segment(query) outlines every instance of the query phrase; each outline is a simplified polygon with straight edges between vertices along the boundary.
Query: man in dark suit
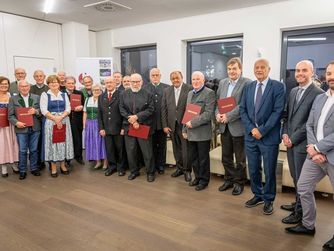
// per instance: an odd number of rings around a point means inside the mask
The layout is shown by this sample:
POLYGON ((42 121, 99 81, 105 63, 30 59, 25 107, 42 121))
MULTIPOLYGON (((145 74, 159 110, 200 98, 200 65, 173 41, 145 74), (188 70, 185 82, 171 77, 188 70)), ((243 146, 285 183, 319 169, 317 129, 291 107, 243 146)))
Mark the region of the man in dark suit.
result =
POLYGON ((122 81, 123 77, 121 73, 122 72, 116 71, 114 72, 113 73, 113 78, 115 82, 116 86, 116 90, 122 91, 121 92, 125 90, 125 88, 123 86, 122 81))
POLYGON ((198 71, 192 72, 192 84, 193 90, 188 93, 187 100, 187 104, 193 104, 201 107, 200 114, 196 116, 186 123, 183 128, 183 137, 188 140, 188 162, 193 168, 195 176, 195 179, 189 183, 189 186, 195 186, 195 191, 200 191, 204 189, 208 186, 210 179, 210 158, 209 154, 212 135, 212 119, 214 114, 215 98, 214 91, 204 86, 205 79, 203 73, 198 71))
MULTIPOLYGON (((313 102, 317 95, 324 92, 319 88, 313 84, 312 79, 313 73, 314 75, 313 64, 308 60, 304 60, 297 63, 295 73, 295 78, 299 85, 291 90, 287 104, 287 111, 284 115, 284 126, 282 138, 284 144, 287 148, 287 155, 290 173, 293 179, 295 187, 297 187, 297 183, 307 154, 306 149, 307 142, 306 133, 306 124, 313 102)), ((302 210, 299 197, 296 190, 296 202, 289 205, 282 205, 281 208, 287 210, 291 209, 292 213, 288 216, 282 219, 282 222, 288 224, 295 224, 301 221, 302 217, 302 210)))
POLYGON ((281 126, 280 121, 285 103, 285 95, 283 83, 273 80, 268 77, 270 71, 269 62, 264 59, 258 59, 254 65, 254 73, 257 79, 249 84, 244 89, 243 94, 239 108, 242 121, 245 128, 245 140, 246 154, 248 161, 248 165, 251 182, 251 187, 254 197, 245 203, 245 207, 253 207, 264 203, 263 213, 269 215, 273 213, 273 204, 276 194, 276 169, 279 146, 281 140, 280 134, 281 126), (261 165, 262 159, 265 176, 265 187, 262 186, 262 169, 261 165))
POLYGON ((189 92, 192 88, 191 86, 183 82, 183 77, 181 71, 174 71, 170 74, 170 78, 172 85, 165 89, 162 100, 161 107, 161 114, 163 131, 164 131, 166 135, 170 135, 172 141, 173 151, 174 156, 176 163, 176 171, 172 173, 171 177, 177 177, 183 174, 187 182, 191 182, 191 166, 187 164, 187 140, 183 138, 182 133, 182 129, 183 125, 181 123, 185 111, 187 98, 189 92))
POLYGON ((130 124, 135 130, 140 129, 140 125, 145 125, 151 127, 153 123, 154 107, 153 98, 151 94, 142 88, 143 82, 142 78, 140 74, 131 74, 131 88, 124 91, 120 97, 120 111, 123 118, 123 125, 125 137, 125 143, 129 166, 131 173, 128 177, 129 180, 133 180, 140 175, 137 156, 138 146, 139 146, 143 157, 147 172, 147 181, 152 183, 155 179, 155 172, 153 156, 152 141, 152 128, 150 131, 147 139, 139 138, 128 135, 129 128, 130 124))
MULTIPOLYGON (((300 197, 303 213, 302 222, 293 227, 289 227, 285 229, 288 233, 296 234, 313 235, 315 234, 316 213, 316 205, 314 195, 316 184, 322 180, 327 174, 334 190, 334 61, 329 63, 326 69, 326 80, 329 86, 328 92, 319 95, 316 97, 313 103, 306 126, 307 136, 307 151, 308 155, 303 165, 302 170, 297 185, 297 190, 300 197)), ((323 245, 323 250, 334 250, 334 237, 323 245)))
POLYGON ((219 191, 224 191, 230 188, 233 188, 232 195, 239 195, 243 192, 245 183, 247 179, 246 172, 246 159, 244 145, 244 132, 245 130, 240 117, 239 109, 239 105, 244 87, 247 84, 251 82, 251 80, 241 76, 242 72, 242 64, 240 58, 231 58, 227 63, 227 69, 228 77, 220 81, 216 96, 217 100, 226 98, 227 97, 234 97, 237 105, 233 110, 225 114, 220 114, 218 108, 216 110, 216 119, 219 124, 219 129, 221 134, 222 154, 222 161, 225 172, 224 177, 225 181, 223 185, 219 187, 219 191), (234 158, 236 162, 234 165, 234 158))
POLYGON ((161 78, 161 74, 159 68, 152 68, 150 71, 150 83, 143 86, 145 90, 152 94, 155 110, 153 120, 152 131, 153 129, 152 142, 153 152, 156 171, 160 174, 164 174, 164 167, 166 163, 166 135, 163 130, 161 116, 161 105, 163 93, 165 89, 169 87, 167 84, 160 82, 161 78))
POLYGON ((72 76, 67 76, 65 79, 65 91, 67 94, 70 101, 72 93, 73 94, 77 94, 81 96, 81 105, 75 107, 69 115, 72 133, 74 150, 74 157, 77 162, 82 165, 84 165, 85 164, 83 160, 82 154, 83 148, 82 140, 83 124, 83 111, 84 101, 85 103, 84 97, 81 91, 75 90, 76 81, 74 77, 72 76))
POLYGON ((123 146, 124 146, 124 130, 122 129, 122 125, 123 119, 121 115, 119 106, 120 100, 120 90, 116 90, 116 83, 113 77, 108 77, 110 78, 105 79, 105 84, 106 90, 103 94, 99 96, 98 105, 98 120, 100 135, 105 138, 105 143, 108 162, 108 168, 105 173, 106 176, 110 176, 117 171, 119 176, 125 176, 125 168, 124 164, 126 160, 126 158, 123 146))
POLYGON ((30 84, 24 80, 20 80, 18 83, 18 90, 19 94, 11 97, 9 102, 8 111, 8 118, 12 125, 14 125, 19 147, 19 170, 20 172, 19 179, 22 180, 26 178, 27 170, 27 165, 28 153, 29 151, 29 156, 30 170, 32 175, 36 176, 40 176, 40 173, 38 161, 39 156, 38 149, 38 141, 40 136, 41 126, 41 120, 40 103, 40 97, 33 94, 29 94, 30 88, 30 84), (23 108, 21 107, 29 108, 27 113, 33 116, 33 126, 28 126, 22 121, 18 120, 17 112, 17 108, 23 108))
POLYGON ((16 80, 10 83, 10 86, 9 91, 11 95, 17 95, 19 93, 18 88, 18 82, 22 80, 25 80, 26 76, 26 72, 25 69, 21 68, 16 68, 14 72, 15 78, 16 80))

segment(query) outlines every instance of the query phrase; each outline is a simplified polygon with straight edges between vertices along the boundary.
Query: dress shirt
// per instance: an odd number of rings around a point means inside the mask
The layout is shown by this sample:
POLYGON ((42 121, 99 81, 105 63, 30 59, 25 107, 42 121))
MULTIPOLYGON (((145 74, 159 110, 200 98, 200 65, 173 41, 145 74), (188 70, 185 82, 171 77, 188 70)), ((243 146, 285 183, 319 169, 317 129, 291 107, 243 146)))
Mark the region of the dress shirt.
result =
POLYGON ((25 105, 26 108, 30 107, 29 106, 29 94, 26 96, 21 95, 22 99, 23 98, 25 105))
POLYGON ((235 80, 237 81, 230 80, 229 83, 228 89, 226 97, 231 97, 232 95, 232 93, 239 79, 235 80))
POLYGON ((328 96, 327 100, 322 109, 321 114, 319 118, 318 123, 316 135, 318 141, 322 140, 324 137, 323 129, 325 121, 326 118, 330 110, 334 103, 334 97, 331 93, 329 89, 326 93, 327 97, 328 96))
POLYGON ((174 87, 175 101, 176 106, 177 106, 181 90, 183 83, 181 83, 181 84, 178 88, 174 87))
POLYGON ((257 80, 256 89, 255 88, 254 99, 254 105, 256 101, 256 99, 257 91, 259 87, 259 84, 262 83, 262 98, 264 93, 264 92, 269 79, 268 77, 266 80, 265 78, 265 80, 261 82, 257 80))

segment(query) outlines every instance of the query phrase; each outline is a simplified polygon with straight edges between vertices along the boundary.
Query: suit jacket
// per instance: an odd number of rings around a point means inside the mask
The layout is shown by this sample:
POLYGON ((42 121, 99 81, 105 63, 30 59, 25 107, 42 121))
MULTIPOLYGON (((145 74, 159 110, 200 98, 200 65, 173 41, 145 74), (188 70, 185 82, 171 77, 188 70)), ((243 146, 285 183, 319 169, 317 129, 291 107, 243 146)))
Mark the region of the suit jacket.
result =
POLYGON ((120 102, 120 97, 121 93, 118 89, 113 93, 111 101, 109 103, 108 96, 108 91, 106 90, 103 94, 99 96, 98 103, 98 118, 99 130, 105 130, 107 135, 120 135, 120 132, 122 128, 123 117, 121 115, 119 106, 120 102))
POLYGON ((195 93, 192 91, 188 92, 187 103, 188 105, 189 103, 201 106, 200 115, 195 117, 191 120, 192 128, 186 128, 186 126, 183 127, 183 132, 187 133, 188 141, 204 141, 211 140, 212 136, 212 119, 214 114, 215 98, 215 92, 205 86, 200 92, 195 93))
POLYGON ((120 95, 120 102, 119 106, 120 112, 123 118, 123 127, 126 133, 128 132, 129 123, 128 122, 128 116, 133 115, 137 115, 138 118, 137 123, 150 126, 150 135, 154 131, 152 127, 153 121, 154 111, 154 107, 153 98, 151 94, 142 88, 137 92, 132 92, 131 88, 122 92, 122 95, 120 95))
POLYGON ((320 152, 326 155, 328 162, 332 165, 334 165, 334 104, 330 109, 325 119, 325 122, 323 127, 323 131, 324 137, 322 140, 318 141, 316 136, 318 128, 318 122, 323 108, 328 98, 327 93, 324 93, 317 96, 314 101, 309 116, 306 126, 307 134, 307 140, 308 144, 315 144, 320 152))
MULTIPOLYGON (((231 111, 227 113, 226 114, 226 115, 228 119, 228 127, 230 132, 233 137, 239 137, 244 135, 244 127, 242 123, 239 110, 239 106, 244 88, 246 84, 250 83, 251 81, 250 79, 242 77, 240 77, 235 86, 232 92, 231 96, 235 98, 236 102, 238 105, 231 111)), ((220 81, 216 96, 218 101, 220 99, 226 98, 230 81, 230 78, 226 78, 220 81)), ((224 133, 226 127, 226 123, 220 123, 219 125, 219 129, 221 133, 224 133)), ((217 108, 215 113, 218 114, 219 112, 218 108, 217 108)))
POLYGON ((152 96, 154 104, 154 108, 155 108, 152 127, 155 130, 159 130, 163 129, 162 125, 161 114, 161 106, 163 94, 165 89, 169 87, 170 86, 164 83, 161 83, 157 86, 151 83, 148 84, 142 86, 145 90, 152 94, 152 96))
POLYGON ((288 135, 293 145, 293 148, 298 151, 304 153, 306 152, 307 139, 306 130, 306 125, 313 102, 316 96, 324 92, 324 91, 319 88, 312 83, 304 92, 304 93, 297 105, 296 101, 296 97, 299 87, 296 87, 291 90, 287 104, 287 110, 284 116, 284 122, 283 133, 288 135))
POLYGON ((10 83, 10 86, 9 91, 12 96, 15 94, 15 95, 19 94, 18 87, 18 81, 14 81, 10 83))
POLYGON ((180 126, 184 114, 187 102, 187 97, 190 90, 192 90, 192 86, 185 83, 183 83, 181 87, 181 88, 177 105, 176 105, 175 101, 175 97, 174 86, 169 86, 169 87, 165 89, 162 100, 161 107, 161 111, 162 127, 164 128, 168 127, 172 129, 172 131, 175 131, 175 123, 178 123, 180 126))
MULTIPOLYGON (((16 108, 22 107, 26 107, 23 98, 19 95, 15 95, 10 98, 8 108, 8 118, 11 123, 15 126, 15 131, 17 133, 26 133, 28 132, 28 128, 18 128, 14 125, 18 122, 16 115, 16 108)), ((33 116, 33 128, 32 126, 33 131, 40 131, 41 129, 41 118, 40 103, 40 99, 39 95, 29 94, 29 107, 31 107, 37 110, 37 114, 33 116)))
MULTIPOLYGON (((69 114, 71 124, 74 124, 80 128, 83 127, 83 111, 73 111, 75 110, 71 111, 70 116, 69 114)), ((81 95, 81 105, 84 106, 85 100, 85 98, 82 92, 77 90, 73 90, 72 94, 77 94, 81 95)), ((65 89, 64 93, 66 93, 70 102, 70 97, 69 93, 65 89)))
POLYGON ((264 92, 261 100, 261 104, 259 109, 256 115, 258 125, 256 125, 255 118, 254 98, 256 89, 257 81, 254 81, 244 87, 244 89, 241 101, 239 108, 242 121, 245 127, 245 141, 253 141, 257 140, 252 136, 251 132, 253 128, 258 128, 258 129, 262 135, 261 141, 267 145, 272 145, 279 144, 281 140, 280 136, 280 132, 281 126, 280 121, 285 104, 285 96, 284 85, 280 82, 269 78, 264 92))

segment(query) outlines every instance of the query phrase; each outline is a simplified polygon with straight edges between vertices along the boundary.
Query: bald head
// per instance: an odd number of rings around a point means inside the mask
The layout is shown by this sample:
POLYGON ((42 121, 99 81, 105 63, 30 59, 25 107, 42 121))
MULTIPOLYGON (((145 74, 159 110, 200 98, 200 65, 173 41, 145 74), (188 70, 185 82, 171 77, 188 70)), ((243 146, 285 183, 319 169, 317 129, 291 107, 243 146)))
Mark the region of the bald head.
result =
POLYGON ((312 82, 312 78, 314 74, 314 69, 313 64, 311 61, 307 60, 302 60, 296 64, 295 73, 295 78, 299 85, 300 86, 304 86, 312 82))

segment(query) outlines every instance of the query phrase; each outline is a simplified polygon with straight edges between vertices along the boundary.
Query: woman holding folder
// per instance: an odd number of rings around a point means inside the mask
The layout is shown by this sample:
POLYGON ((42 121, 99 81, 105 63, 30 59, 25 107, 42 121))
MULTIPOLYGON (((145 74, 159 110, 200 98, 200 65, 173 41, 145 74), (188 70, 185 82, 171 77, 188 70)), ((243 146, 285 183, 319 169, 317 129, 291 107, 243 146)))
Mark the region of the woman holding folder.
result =
POLYGON ((71 111, 70 103, 67 95, 59 91, 60 81, 56 75, 50 75, 46 81, 50 89, 41 95, 40 106, 42 114, 45 116, 43 137, 44 157, 44 161, 51 161, 51 176, 55 178, 58 176, 57 167, 56 163, 60 162, 60 170, 62 174, 66 175, 70 174, 65 165, 65 159, 69 160, 73 159, 74 155, 72 135, 70 123, 68 116, 71 111))
POLYGON ((16 135, 14 130, 14 126, 9 123, 8 118, 8 105, 10 96, 9 92, 9 79, 8 79, 0 75, 0 140, 1 144, 0 151, 0 159, 1 173, 2 177, 8 177, 7 165, 11 165, 14 173, 18 173, 18 170, 14 162, 18 162, 18 145, 16 135))

